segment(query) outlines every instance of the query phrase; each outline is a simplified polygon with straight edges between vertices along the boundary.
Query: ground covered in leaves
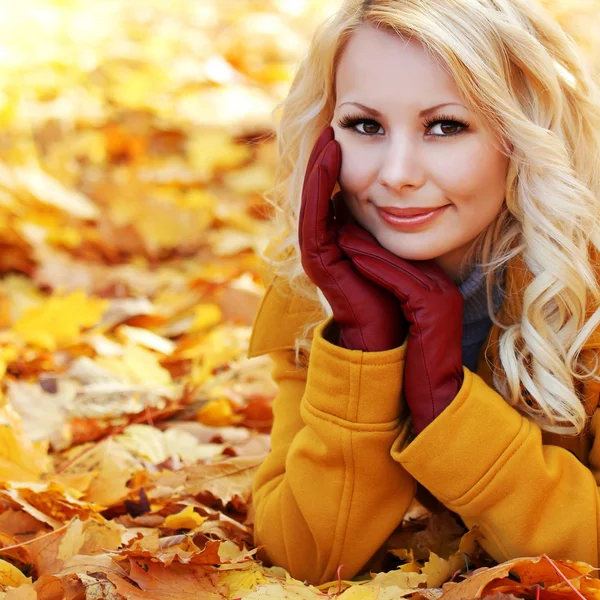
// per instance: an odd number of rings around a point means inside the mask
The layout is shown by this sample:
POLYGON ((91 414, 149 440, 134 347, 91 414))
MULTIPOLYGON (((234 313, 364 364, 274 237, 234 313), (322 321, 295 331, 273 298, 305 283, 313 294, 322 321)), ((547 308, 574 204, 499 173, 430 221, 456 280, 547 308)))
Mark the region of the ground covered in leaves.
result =
MULTIPOLYGON (((480 548, 476 529, 468 533, 453 520, 415 505, 389 546, 394 568, 352 583, 342 578, 317 588, 294 580, 282 568, 261 565, 253 545, 250 494, 252 477, 268 450, 274 389, 268 357, 245 358, 252 321, 263 291, 258 271, 258 256, 272 233, 263 193, 273 182, 275 163, 271 110, 284 97, 316 23, 337 7, 338 1, 310 0, 112 0, 25 0, 0 6, 0 371, 0 598, 5 600, 318 598, 387 599, 403 597, 448 598, 535 598, 600 597, 600 583, 589 565, 533 557, 495 566, 480 548)), ((596 1, 553 2, 553 10, 590 56, 595 56, 596 1)))

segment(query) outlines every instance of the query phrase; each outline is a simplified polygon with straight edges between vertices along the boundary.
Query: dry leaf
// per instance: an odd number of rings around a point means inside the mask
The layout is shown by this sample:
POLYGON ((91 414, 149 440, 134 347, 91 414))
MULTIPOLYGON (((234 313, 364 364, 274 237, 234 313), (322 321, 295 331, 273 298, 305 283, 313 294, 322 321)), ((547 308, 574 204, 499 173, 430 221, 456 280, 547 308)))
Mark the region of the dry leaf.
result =
POLYGON ((131 560, 129 578, 135 582, 141 589, 136 588, 122 579, 115 576, 108 575, 109 580, 114 584, 118 593, 128 598, 141 598, 157 600, 180 600, 201 598, 208 600, 222 600, 222 595, 216 587, 213 578, 200 566, 173 563, 168 567, 146 559, 138 558, 131 560))
POLYGON ((0 478, 4 481, 38 481, 44 473, 48 472, 50 468, 50 460, 47 454, 48 445, 46 441, 32 442, 24 435, 21 419, 10 405, 6 404, 0 407, 0 478))
POLYGON ((202 517, 195 513, 192 506, 189 506, 179 513, 169 516, 165 519, 164 526, 173 529, 194 529, 202 524, 208 517, 202 517))
MULTIPOLYGON (((550 584, 562 582, 562 580, 548 561, 540 557, 520 558, 507 561, 495 567, 479 569, 475 571, 464 581, 444 591, 444 598, 450 600, 476 599, 485 595, 487 590, 492 591, 491 586, 497 583, 505 584, 505 589, 515 589, 526 588, 538 583, 550 584), (520 583, 506 579, 510 571, 517 573, 520 578, 520 583)), ((554 562, 567 579, 579 578, 588 574, 594 569, 587 563, 555 560, 554 562)))
POLYGON ((109 303, 101 299, 87 298, 82 291, 76 291, 64 297, 51 297, 39 306, 28 309, 13 325, 14 331, 22 336, 25 341, 49 350, 55 350, 59 347, 72 343, 77 340, 83 328, 90 327, 98 322, 109 303))
POLYGON ((13 565, 5 561, 0 559, 0 585, 5 586, 17 587, 21 585, 31 583, 31 578, 27 577, 13 565))

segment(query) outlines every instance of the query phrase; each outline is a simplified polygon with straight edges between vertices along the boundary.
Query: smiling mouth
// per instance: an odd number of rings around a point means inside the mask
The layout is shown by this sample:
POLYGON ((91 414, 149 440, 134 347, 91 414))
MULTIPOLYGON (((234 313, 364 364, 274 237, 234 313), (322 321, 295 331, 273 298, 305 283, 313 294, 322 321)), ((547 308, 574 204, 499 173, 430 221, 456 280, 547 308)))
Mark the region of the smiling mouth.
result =
POLYGON ((403 231, 409 231, 422 225, 427 224, 435 219, 451 205, 449 204, 436 208, 427 212, 409 216, 399 216, 381 208, 376 207, 378 213, 382 220, 391 227, 403 231))
POLYGON ((430 207, 412 207, 408 208, 390 207, 383 206, 381 207, 378 206, 377 209, 398 217, 406 218, 424 215, 432 212, 441 208, 448 205, 442 205, 444 206, 430 207))

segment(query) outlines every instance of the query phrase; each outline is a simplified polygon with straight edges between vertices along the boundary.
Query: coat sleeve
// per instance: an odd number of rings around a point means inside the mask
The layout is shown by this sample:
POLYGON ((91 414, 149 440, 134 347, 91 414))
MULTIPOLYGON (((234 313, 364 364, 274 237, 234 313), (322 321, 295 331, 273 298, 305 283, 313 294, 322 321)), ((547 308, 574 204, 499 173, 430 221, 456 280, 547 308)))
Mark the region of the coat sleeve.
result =
POLYGON ((297 327, 308 315, 294 299, 290 291, 273 284, 268 289, 255 319, 248 357, 268 353, 273 363, 272 376, 279 389, 273 403, 274 421, 271 436, 271 450, 257 472, 253 484, 254 542, 261 547, 257 556, 267 563, 284 567, 294 578, 316 584, 336 579, 338 566, 343 565, 341 577, 348 580, 361 571, 400 523, 415 493, 416 482, 390 454, 392 445, 402 446, 407 438, 409 425, 401 396, 401 383, 406 345, 391 350, 371 353, 341 348, 326 340, 333 318, 325 319, 315 330, 307 368, 296 364, 293 343, 297 327))
MULTIPOLYGON (((478 375, 464 367, 464 384, 453 402, 407 446, 393 448, 392 457, 442 502, 448 508, 458 514, 469 528, 477 524, 487 539, 481 544, 495 560, 501 562, 512 558, 547 554, 552 558, 587 562, 594 567, 598 566, 600 516, 598 483, 595 476, 600 465, 600 444, 596 441, 591 448, 589 468, 563 447, 543 444, 540 427, 520 414, 478 375)), ((597 410, 592 421, 592 436, 600 423, 597 410)))

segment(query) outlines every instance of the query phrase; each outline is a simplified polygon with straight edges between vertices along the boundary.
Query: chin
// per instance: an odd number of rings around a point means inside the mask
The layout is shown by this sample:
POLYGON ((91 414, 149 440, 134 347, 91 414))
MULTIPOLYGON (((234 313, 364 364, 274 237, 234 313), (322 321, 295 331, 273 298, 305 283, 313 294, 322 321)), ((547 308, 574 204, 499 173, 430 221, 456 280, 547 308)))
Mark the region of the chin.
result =
POLYGON ((429 248, 412 248, 404 246, 400 246, 397 244, 387 244, 380 241, 380 244, 387 250, 397 256, 406 260, 423 261, 437 258, 444 254, 443 252, 429 248))

